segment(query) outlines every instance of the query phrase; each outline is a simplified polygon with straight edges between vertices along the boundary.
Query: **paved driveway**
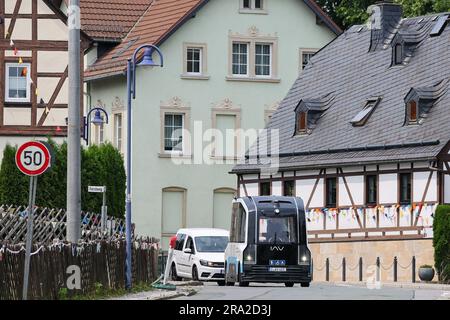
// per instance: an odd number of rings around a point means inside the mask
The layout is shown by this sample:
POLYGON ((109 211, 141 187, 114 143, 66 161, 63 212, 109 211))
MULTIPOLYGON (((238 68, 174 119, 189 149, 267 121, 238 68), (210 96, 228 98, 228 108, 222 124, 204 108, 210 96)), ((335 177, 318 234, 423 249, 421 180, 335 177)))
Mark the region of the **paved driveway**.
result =
POLYGON ((354 300, 358 299, 363 300, 445 300, 450 299, 450 291, 446 291, 441 289, 431 289, 397 288, 384 286, 380 289, 369 289, 365 286, 341 284, 312 283, 310 288, 302 288, 298 285, 292 288, 287 288, 283 285, 265 284, 252 284, 247 288, 235 286, 233 287, 220 287, 214 283, 208 283, 203 286, 197 287, 198 293, 189 297, 181 297, 176 299, 181 300, 313 300, 354 300))

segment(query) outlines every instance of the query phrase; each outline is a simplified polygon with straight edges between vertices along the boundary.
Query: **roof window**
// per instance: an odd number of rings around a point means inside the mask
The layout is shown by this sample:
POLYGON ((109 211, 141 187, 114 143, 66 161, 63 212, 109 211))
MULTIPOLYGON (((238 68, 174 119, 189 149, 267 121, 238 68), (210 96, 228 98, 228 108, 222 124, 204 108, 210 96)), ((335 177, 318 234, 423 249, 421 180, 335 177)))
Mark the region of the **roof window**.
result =
POLYGON ((372 98, 367 100, 365 105, 363 109, 349 122, 351 122, 353 126, 363 126, 367 121, 381 100, 381 98, 372 98))

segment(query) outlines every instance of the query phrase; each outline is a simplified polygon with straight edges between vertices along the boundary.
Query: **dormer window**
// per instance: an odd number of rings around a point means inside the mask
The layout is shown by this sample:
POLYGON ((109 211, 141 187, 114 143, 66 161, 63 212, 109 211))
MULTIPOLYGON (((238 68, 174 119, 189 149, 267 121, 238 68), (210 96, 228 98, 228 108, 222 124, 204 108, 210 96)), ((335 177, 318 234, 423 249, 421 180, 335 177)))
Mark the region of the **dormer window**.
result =
POLYGON ((301 111, 297 113, 297 130, 296 130, 298 134, 303 134, 307 133, 307 112, 303 111, 301 111))
POLYGON ((394 46, 393 59, 393 65, 402 65, 403 63, 404 58, 403 51, 403 45, 402 43, 398 43, 394 46))
POLYGON ((449 87, 450 79, 445 79, 431 86, 417 87, 411 89, 404 99, 405 105, 405 120, 403 125, 411 125, 420 124, 424 122, 429 115, 432 108, 439 102, 441 97, 447 92, 449 87))
POLYGON ((333 93, 330 93, 318 98, 308 98, 300 100, 297 106, 294 111, 295 113, 295 130, 294 135, 300 135, 311 134, 317 125, 320 119, 326 112, 331 106, 334 99, 333 93))
POLYGON ((417 124, 418 122, 418 104, 414 99, 407 104, 407 115, 409 124, 417 124))

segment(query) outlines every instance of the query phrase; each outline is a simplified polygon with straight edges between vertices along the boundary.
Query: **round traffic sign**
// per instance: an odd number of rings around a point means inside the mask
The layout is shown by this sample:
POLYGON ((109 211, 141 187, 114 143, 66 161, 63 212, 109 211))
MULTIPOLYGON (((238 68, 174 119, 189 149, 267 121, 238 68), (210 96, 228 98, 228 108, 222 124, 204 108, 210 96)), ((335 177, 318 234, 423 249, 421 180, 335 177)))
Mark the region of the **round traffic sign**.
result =
POLYGON ((16 164, 20 171, 26 175, 31 176, 38 176, 46 172, 51 165, 51 152, 48 146, 41 142, 36 141, 32 141, 24 144, 19 147, 15 158, 16 164))

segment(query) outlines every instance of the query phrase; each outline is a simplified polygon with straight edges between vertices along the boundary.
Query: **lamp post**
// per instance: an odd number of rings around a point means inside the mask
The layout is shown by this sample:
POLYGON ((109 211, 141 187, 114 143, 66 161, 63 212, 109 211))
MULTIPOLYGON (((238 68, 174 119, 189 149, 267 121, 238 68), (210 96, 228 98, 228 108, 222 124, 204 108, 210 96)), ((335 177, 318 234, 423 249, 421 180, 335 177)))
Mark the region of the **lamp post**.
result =
POLYGON ((163 67, 163 55, 159 48, 153 45, 146 44, 141 46, 136 49, 132 57, 127 62, 127 158, 127 169, 126 214, 126 288, 131 290, 132 284, 132 254, 131 205, 132 198, 131 194, 132 190, 131 167, 131 153, 132 149, 131 144, 131 136, 132 132, 131 128, 132 120, 131 106, 132 102, 136 97, 136 66, 144 66, 151 67, 158 66, 163 67), (159 64, 154 62, 152 57, 155 50, 161 59, 159 64), (144 48, 144 53, 141 62, 137 63, 139 52, 144 48))
POLYGON ((87 116, 84 117, 83 137, 84 141, 85 139, 86 145, 89 145, 89 139, 90 125, 91 123, 95 125, 96 126, 100 126, 104 124, 108 124, 109 122, 108 113, 103 108, 99 107, 95 107, 88 112, 87 116), (94 119, 92 121, 90 120, 91 116, 94 111, 95 111, 94 119), (104 116, 105 114, 106 120, 103 119, 101 115, 103 112, 104 116))

